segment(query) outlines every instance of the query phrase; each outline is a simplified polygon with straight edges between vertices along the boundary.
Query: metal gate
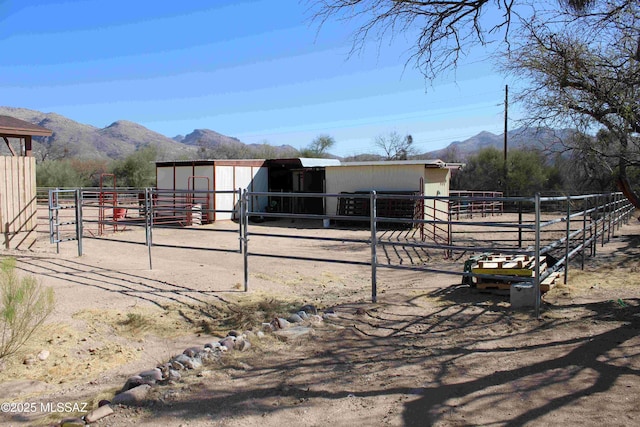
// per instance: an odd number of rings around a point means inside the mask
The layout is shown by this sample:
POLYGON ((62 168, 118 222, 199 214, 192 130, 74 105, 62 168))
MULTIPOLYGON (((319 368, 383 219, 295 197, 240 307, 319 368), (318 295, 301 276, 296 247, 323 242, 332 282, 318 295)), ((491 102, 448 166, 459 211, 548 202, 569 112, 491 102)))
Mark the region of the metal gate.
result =
POLYGON ((50 240, 52 244, 56 243, 56 250, 58 254, 60 249, 59 244, 66 241, 78 241, 78 255, 82 256, 82 216, 81 189, 66 190, 60 189, 50 189, 48 197, 49 228, 50 240))

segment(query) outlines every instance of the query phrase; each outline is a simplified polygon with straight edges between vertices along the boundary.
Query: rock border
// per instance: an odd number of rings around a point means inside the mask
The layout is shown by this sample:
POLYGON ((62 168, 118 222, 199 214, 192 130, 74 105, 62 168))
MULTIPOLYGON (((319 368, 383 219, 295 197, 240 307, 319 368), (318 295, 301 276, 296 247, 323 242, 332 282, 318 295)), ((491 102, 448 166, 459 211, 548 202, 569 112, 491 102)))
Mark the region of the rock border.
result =
POLYGON ((251 348, 251 339, 262 339, 266 333, 272 333, 284 342, 309 334, 312 330, 311 326, 319 324, 325 320, 338 317, 334 310, 327 310, 321 316, 315 306, 308 304, 301 307, 297 312, 290 314, 287 318, 277 317, 268 323, 263 323, 258 331, 248 330, 242 333, 231 331, 223 338, 211 341, 201 346, 193 346, 186 349, 180 354, 173 357, 167 362, 129 377, 123 386, 111 400, 101 400, 96 408, 82 417, 65 418, 54 426, 59 427, 70 427, 87 426, 114 413, 112 405, 137 406, 143 403, 152 387, 160 385, 169 385, 177 383, 182 377, 181 371, 196 370, 207 364, 221 359, 223 353, 230 351, 245 351, 251 348))

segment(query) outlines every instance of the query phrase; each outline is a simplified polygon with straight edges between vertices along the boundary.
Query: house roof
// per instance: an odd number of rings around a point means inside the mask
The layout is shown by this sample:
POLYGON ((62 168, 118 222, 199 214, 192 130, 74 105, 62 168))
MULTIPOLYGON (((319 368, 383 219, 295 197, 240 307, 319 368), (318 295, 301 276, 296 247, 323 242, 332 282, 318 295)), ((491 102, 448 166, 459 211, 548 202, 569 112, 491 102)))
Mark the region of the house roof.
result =
POLYGON ((459 163, 446 163, 438 159, 431 160, 408 160, 386 161, 374 161, 352 162, 346 162, 330 166, 343 167, 373 166, 416 165, 422 165, 427 168, 440 168, 459 169, 464 165, 459 163))
POLYGON ((340 162, 338 159, 326 158, 279 158, 277 159, 272 159, 268 160, 269 165, 278 165, 291 168, 320 168, 330 166, 336 166, 340 164, 340 162))
POLYGON ((257 166, 262 167, 265 163, 265 159, 202 159, 198 160, 186 160, 164 161, 156 161, 155 163, 157 167, 176 166, 210 166, 214 165, 223 166, 257 166))
POLYGON ((9 116, 0 115, 0 136, 11 137, 34 136, 52 136, 52 131, 43 127, 31 123, 9 116))

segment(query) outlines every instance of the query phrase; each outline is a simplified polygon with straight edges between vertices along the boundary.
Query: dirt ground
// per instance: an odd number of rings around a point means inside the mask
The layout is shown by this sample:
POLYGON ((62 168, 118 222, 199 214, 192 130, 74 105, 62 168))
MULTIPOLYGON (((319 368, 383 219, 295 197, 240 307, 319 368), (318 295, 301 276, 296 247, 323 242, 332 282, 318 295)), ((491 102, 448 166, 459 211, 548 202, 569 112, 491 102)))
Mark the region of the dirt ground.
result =
MULTIPOLYGON (((3 251, 0 256, 16 256, 20 274, 30 274, 55 290, 57 305, 53 316, 20 353, 0 365, 0 402, 75 403, 92 410, 101 399, 111 399, 128 377, 161 364, 187 347, 204 344, 255 319, 243 312, 263 301, 282 308, 313 304, 321 310, 334 310, 337 315, 314 327, 311 336, 284 343, 270 336, 253 342, 250 351, 229 353, 219 362, 185 374, 179 383, 154 387, 143 406, 114 408, 115 413, 95 423, 101 426, 139 425, 144 426, 349 426, 453 426, 484 425, 499 426, 544 425, 619 426, 638 425, 640 418, 640 223, 635 214, 629 225, 622 227, 596 257, 588 260, 584 271, 571 267, 567 285, 559 285, 545 295, 539 319, 529 310, 512 311, 508 296, 482 293, 461 285, 459 276, 392 270, 378 271, 378 303, 372 303, 369 266, 255 256, 249 258, 249 293, 243 292, 243 260, 236 234, 155 230, 151 264, 143 230, 125 230, 105 239, 85 239, 81 258, 73 241, 61 245, 60 254, 46 241, 30 252, 3 251), (27 366, 24 358, 44 350, 51 352, 47 359, 27 366), (170 245, 192 245, 214 250, 178 249, 170 245)), ((368 262, 370 254, 368 247, 345 241, 313 241, 251 237, 251 250, 267 253, 289 252, 303 259, 324 250, 349 260, 368 262)), ((1 425, 50 425, 81 412, 36 413, 0 413, 1 425)), ((296 231, 308 235, 347 238, 344 230, 313 228, 296 231)), ((286 232, 286 228, 267 223, 253 230, 286 232)))

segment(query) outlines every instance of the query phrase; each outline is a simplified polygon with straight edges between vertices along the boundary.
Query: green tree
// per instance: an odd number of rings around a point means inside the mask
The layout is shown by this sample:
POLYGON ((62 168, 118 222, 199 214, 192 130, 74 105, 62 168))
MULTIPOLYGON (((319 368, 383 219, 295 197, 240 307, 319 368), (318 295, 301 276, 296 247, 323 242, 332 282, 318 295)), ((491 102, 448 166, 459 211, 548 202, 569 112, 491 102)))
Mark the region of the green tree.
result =
POLYGON ((471 191, 503 191, 509 195, 530 196, 537 192, 562 191, 564 184, 564 180, 555 166, 549 165, 546 156, 541 151, 533 150, 523 150, 513 149, 508 152, 507 163, 507 180, 504 179, 504 160, 503 151, 490 147, 480 151, 476 154, 469 157, 465 167, 455 175, 452 181, 452 188, 471 191))
POLYGON ((124 159, 113 163, 112 172, 116 177, 119 186, 126 186, 136 188, 144 188, 155 184, 155 172, 156 174, 155 163, 158 152, 156 147, 152 146, 147 146, 138 150, 124 159))
POLYGON ((335 139, 329 135, 323 134, 318 136, 305 148, 300 151, 301 157, 328 157, 329 155, 328 150, 335 145, 335 139))
POLYGON ((501 151, 492 147, 481 150, 476 154, 469 157, 465 167, 455 175, 455 179, 452 183, 452 187, 460 190, 495 191, 499 191, 503 189, 503 155, 501 151))
POLYGON ((62 188, 67 187, 89 187, 95 185, 94 178, 94 174, 98 171, 92 168, 98 165, 78 160, 63 159, 65 160, 47 160, 36 165, 36 185, 39 187, 57 187, 62 188))
POLYGON ((550 191, 552 189, 548 181, 554 169, 546 165, 546 158, 541 152, 533 150, 511 150, 508 154, 508 163, 506 188, 508 195, 531 196, 538 192, 550 191))

